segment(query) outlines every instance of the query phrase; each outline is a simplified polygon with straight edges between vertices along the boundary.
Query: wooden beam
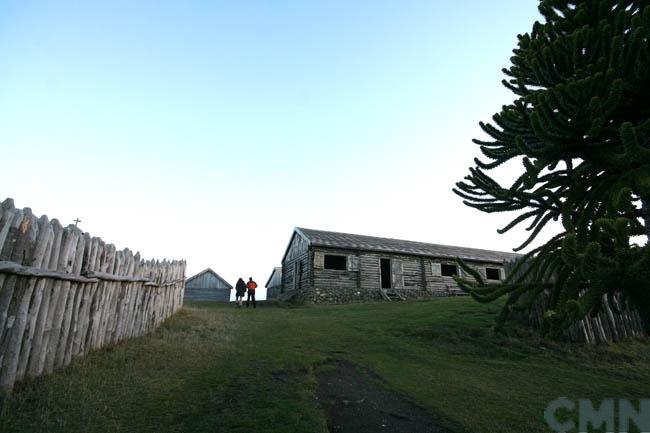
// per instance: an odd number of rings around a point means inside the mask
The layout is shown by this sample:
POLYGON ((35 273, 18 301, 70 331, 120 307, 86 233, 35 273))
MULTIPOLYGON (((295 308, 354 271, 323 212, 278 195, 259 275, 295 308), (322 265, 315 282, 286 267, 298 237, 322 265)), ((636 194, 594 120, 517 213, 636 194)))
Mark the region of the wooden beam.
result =
POLYGON ((95 283, 101 281, 97 278, 92 278, 84 276, 71 274, 66 272, 39 269, 39 268, 27 266, 23 266, 17 263, 9 261, 0 261, 0 273, 31 277, 48 278, 67 281, 86 283, 95 283))
POLYGON ((29 266, 24 266, 14 262, 8 261, 0 261, 0 274, 6 274, 40 278, 49 278, 57 280, 84 283, 98 283, 102 281, 121 282, 141 282, 148 287, 163 287, 172 286, 183 282, 184 280, 180 279, 162 283, 158 283, 148 278, 116 275, 104 272, 92 271, 83 272, 83 276, 60 271, 46 270, 29 266))
POLYGON ((151 282, 150 278, 127 276, 115 275, 108 273, 104 272, 92 271, 88 271, 84 273, 86 277, 104 281, 125 282, 151 282))

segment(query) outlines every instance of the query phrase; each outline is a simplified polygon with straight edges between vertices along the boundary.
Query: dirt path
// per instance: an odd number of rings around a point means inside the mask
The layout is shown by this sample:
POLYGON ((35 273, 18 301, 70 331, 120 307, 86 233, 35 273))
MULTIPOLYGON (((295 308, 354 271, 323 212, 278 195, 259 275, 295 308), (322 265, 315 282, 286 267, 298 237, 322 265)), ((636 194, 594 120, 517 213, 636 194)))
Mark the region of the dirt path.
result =
POLYGON ((329 433, 374 433, 378 432, 393 433, 451 433, 451 430, 444 428, 440 419, 423 408, 410 401, 405 397, 386 388, 379 377, 372 373, 364 371, 347 362, 337 361, 331 363, 332 368, 322 373, 318 379, 318 395, 321 405, 327 414, 329 433))

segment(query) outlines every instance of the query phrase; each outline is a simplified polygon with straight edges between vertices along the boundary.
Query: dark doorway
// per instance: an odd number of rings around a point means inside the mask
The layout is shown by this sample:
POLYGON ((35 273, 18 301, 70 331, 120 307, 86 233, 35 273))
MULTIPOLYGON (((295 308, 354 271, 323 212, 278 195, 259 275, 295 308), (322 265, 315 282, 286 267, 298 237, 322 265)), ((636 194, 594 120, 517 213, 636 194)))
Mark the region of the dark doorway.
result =
POLYGON ((386 259, 382 258, 380 261, 380 265, 381 287, 383 289, 389 289, 392 287, 391 276, 391 263, 390 259, 386 259))
POLYGON ((303 270, 302 261, 296 261, 298 262, 294 262, 294 271, 293 275, 294 279, 293 288, 295 290, 300 290, 301 288, 302 276, 303 270))

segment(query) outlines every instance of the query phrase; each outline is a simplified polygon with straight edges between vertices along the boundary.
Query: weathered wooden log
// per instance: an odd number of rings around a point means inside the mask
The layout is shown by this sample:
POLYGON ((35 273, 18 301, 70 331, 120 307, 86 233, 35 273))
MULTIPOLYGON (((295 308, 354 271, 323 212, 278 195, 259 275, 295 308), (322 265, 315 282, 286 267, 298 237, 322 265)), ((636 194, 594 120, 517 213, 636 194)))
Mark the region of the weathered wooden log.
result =
POLYGON ((607 317, 607 319, 610 325, 612 339, 613 338, 615 342, 621 340, 620 334, 618 330, 617 322, 615 318, 607 297, 603 298, 603 309, 607 317))
MULTIPOLYGON (((33 340, 38 330, 36 325, 42 305, 42 301, 46 283, 45 279, 30 278, 29 282, 35 286, 33 295, 27 316, 28 320, 21 347, 21 351, 16 376, 16 380, 22 380, 27 370, 32 347, 33 340)), ((54 238, 54 233, 50 226, 47 217, 43 215, 38 222, 38 238, 33 260, 30 266, 41 268, 51 255, 51 251, 54 238)))
MULTIPOLYGON (((112 342, 115 343, 121 341, 122 335, 126 320, 127 304, 129 301, 129 283, 126 282, 118 286, 118 293, 114 313, 116 317, 115 329, 113 333, 112 342)), ((127 249, 123 251, 122 258, 122 275, 128 275, 132 265, 132 253, 127 249)))
MULTIPOLYGON (((59 349, 57 367, 68 365, 72 357, 72 350, 74 339, 74 335, 77 331, 78 316, 81 298, 81 285, 74 282, 71 286, 71 294, 69 300, 69 308, 66 312, 66 316, 63 328, 63 333, 59 349)), ((79 230, 79 234, 76 250, 74 256, 74 261, 70 273, 74 275, 78 275, 82 268, 84 254, 85 242, 83 235, 79 230)), ((78 230, 75 226, 74 230, 78 230)))
MULTIPOLYGON (((19 210, 13 209, 13 202, 5 200, 2 207, 5 207, 3 226, 0 231, 3 238, 1 243, 2 247, 0 250, 0 260, 7 259, 11 259, 15 242, 16 231, 23 220, 23 211, 19 210)), ((0 341, 2 341, 8 328, 9 314, 9 310, 14 294, 17 278, 13 276, 9 276, 9 278, 3 278, 0 293, 0 341)), ((2 353, 0 353, 0 365, 2 365, 2 353)))
MULTIPOLYGON (((122 291, 123 284, 118 284, 113 284, 108 302, 108 308, 111 313, 108 318, 107 324, 104 337, 104 341, 108 344, 112 344, 116 342, 116 337, 117 325, 119 318, 118 314, 122 291)), ((118 251, 115 255, 115 263, 113 267, 115 273, 121 275, 123 274, 125 267, 125 257, 123 251, 118 251)))
MULTIPOLYGON (((84 284, 77 284, 75 288, 76 293, 74 307, 73 305, 72 315, 65 352, 63 364, 68 365, 72 360, 72 356, 75 355, 75 341, 77 341, 77 335, 80 331, 79 326, 81 319, 81 309, 83 302, 84 284)), ((75 275, 80 275, 85 256, 84 252, 86 248, 86 238, 81 233, 77 245, 77 250, 75 254, 76 259, 72 272, 75 275)))
MULTIPOLYGON (((90 332, 88 340, 89 345, 89 349, 94 349, 99 347, 97 343, 98 337, 100 330, 106 291, 110 285, 108 281, 101 281, 97 290, 95 296, 91 310, 91 321, 90 332)), ((90 270, 99 270, 101 267, 103 252, 105 245, 99 238, 95 238, 96 246, 96 252, 93 259, 90 264, 90 270)))
MULTIPOLYGON (((0 344, 0 353, 4 354, 0 367, 0 389, 4 393, 11 392, 17 373, 24 333, 28 320, 28 312, 33 291, 37 281, 33 279, 20 279, 7 313, 7 329, 0 344)), ((38 229, 36 219, 30 212, 26 211, 23 219, 13 239, 15 243, 11 256, 12 260, 23 262, 40 262, 45 252, 45 248, 41 248, 38 252, 36 248, 38 229), (39 253, 41 257, 34 257, 35 253, 39 253)))
POLYGON ((127 276, 119 275, 112 275, 108 273, 104 272, 94 272, 90 271, 84 275, 89 278, 94 278, 107 281, 122 282, 147 282, 153 284, 150 280, 142 277, 127 276))
MULTIPOLYGON (((112 313, 110 309, 111 302, 111 298, 118 284, 113 280, 105 279, 104 289, 100 293, 101 297, 100 310, 95 337, 96 339, 96 347, 102 347, 105 343, 105 337, 107 329, 110 325, 110 320, 112 313)), ((114 246, 109 244, 104 244, 102 258, 96 265, 97 272, 104 274, 108 274, 108 270, 112 267, 115 260, 116 250, 114 246)))
POLYGON ((87 272, 79 275, 51 270, 45 270, 30 266, 24 266, 11 261, 0 261, 0 274, 9 274, 32 277, 48 278, 66 281, 84 283, 97 283, 102 280, 106 281, 123 282, 141 282, 148 286, 171 286, 182 282, 182 280, 159 283, 154 282, 147 278, 139 277, 133 277, 118 275, 111 275, 107 273, 99 272, 87 272))
POLYGON ((10 319, 9 311, 11 303, 14 298, 14 292, 18 278, 15 276, 9 276, 9 278, 4 279, 2 289, 0 292, 0 341, 3 340, 7 330, 11 328, 12 323, 9 323, 10 319))
MULTIPOLYGON (((71 284, 66 280, 59 283, 54 289, 52 300, 55 304, 50 307, 53 312, 52 321, 49 327, 50 332, 44 370, 47 373, 51 373, 54 369, 56 365, 57 354, 61 336, 62 326, 64 322, 67 303, 71 284)), ((61 251, 57 265, 57 270, 61 272, 69 273, 70 264, 74 259, 73 255, 76 250, 76 246, 79 236, 79 232, 71 230, 67 227, 63 232, 63 237, 61 251)))
MULTIPOLYGON (((45 281, 45 285, 42 304, 37 321, 35 334, 33 342, 32 355, 31 354, 27 373, 29 377, 37 377, 43 373, 49 340, 51 325, 53 318, 53 295, 59 283, 55 280, 47 278, 45 281)), ((53 234, 53 240, 50 255, 47 264, 44 262, 47 270, 56 270, 59 258, 61 248, 63 233, 63 228, 59 223, 57 219, 51 220, 51 227, 53 234)))
MULTIPOLYGON (((137 285, 134 283, 127 282, 128 292, 127 302, 125 303, 126 309, 123 325, 121 333, 121 339, 129 338, 132 325, 135 305, 137 294, 137 285)), ((126 275, 135 275, 136 263, 136 255, 133 255, 130 251, 130 257, 129 268, 126 275)))
MULTIPOLYGON (((85 346, 85 340, 88 330, 89 325, 90 309, 92 301, 92 296, 98 284, 90 283, 86 283, 80 286, 80 301, 78 327, 74 337, 72 352, 72 356, 79 356, 84 354, 85 346)), ((94 249, 96 246, 89 234, 85 233, 83 236, 84 251, 81 272, 87 269, 90 255, 95 253, 94 249)))
POLYGON ((22 223, 24 219, 24 211, 17 209, 13 213, 13 219, 7 221, 3 229, 6 233, 4 241, 2 250, 0 250, 0 261, 5 260, 11 260, 13 255, 13 251, 16 246, 17 237, 16 232, 22 223))
POLYGON ((5 200, 1 207, 3 210, 3 215, 0 221, 0 254, 3 250, 8 237, 10 229, 13 225, 16 218, 19 218, 22 212, 17 210, 12 207, 14 206, 8 207, 5 200))
POLYGON ((0 273, 7 274, 30 277, 45 278, 71 282, 90 283, 96 283, 100 281, 98 278, 90 278, 79 275, 75 275, 65 272, 50 270, 44 270, 29 266, 24 266, 11 261, 0 261, 0 273))
MULTIPOLYGON (((136 310, 138 294, 137 283, 133 283, 129 283, 129 291, 130 295, 128 299, 127 308, 127 313, 125 320, 123 331, 123 338, 131 338, 132 334, 133 324, 136 310)), ((131 265, 129 269, 129 276, 135 277, 137 270, 137 265, 140 258, 137 252, 132 258, 131 265)))

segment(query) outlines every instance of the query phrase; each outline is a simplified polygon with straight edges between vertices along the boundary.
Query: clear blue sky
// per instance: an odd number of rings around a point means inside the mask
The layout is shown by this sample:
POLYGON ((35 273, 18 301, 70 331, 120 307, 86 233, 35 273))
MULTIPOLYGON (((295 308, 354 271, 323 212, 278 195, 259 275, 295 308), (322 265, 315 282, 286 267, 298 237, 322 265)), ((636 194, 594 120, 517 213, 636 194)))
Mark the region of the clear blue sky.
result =
POLYGON ((4 1, 0 15, 0 198, 13 197, 17 204, 68 222, 80 216, 83 228, 119 246, 141 250, 146 257, 188 258, 190 274, 209 265, 230 280, 251 274, 263 283, 280 260, 293 226, 301 226, 508 250, 524 235, 503 237, 494 233, 504 217, 486 216, 463 206, 449 188, 463 176, 478 150, 469 140, 481 134, 477 125, 514 98, 499 83, 518 34, 529 30, 538 17, 536 0, 479 1, 298 1, 114 1, 108 2, 4 1))

